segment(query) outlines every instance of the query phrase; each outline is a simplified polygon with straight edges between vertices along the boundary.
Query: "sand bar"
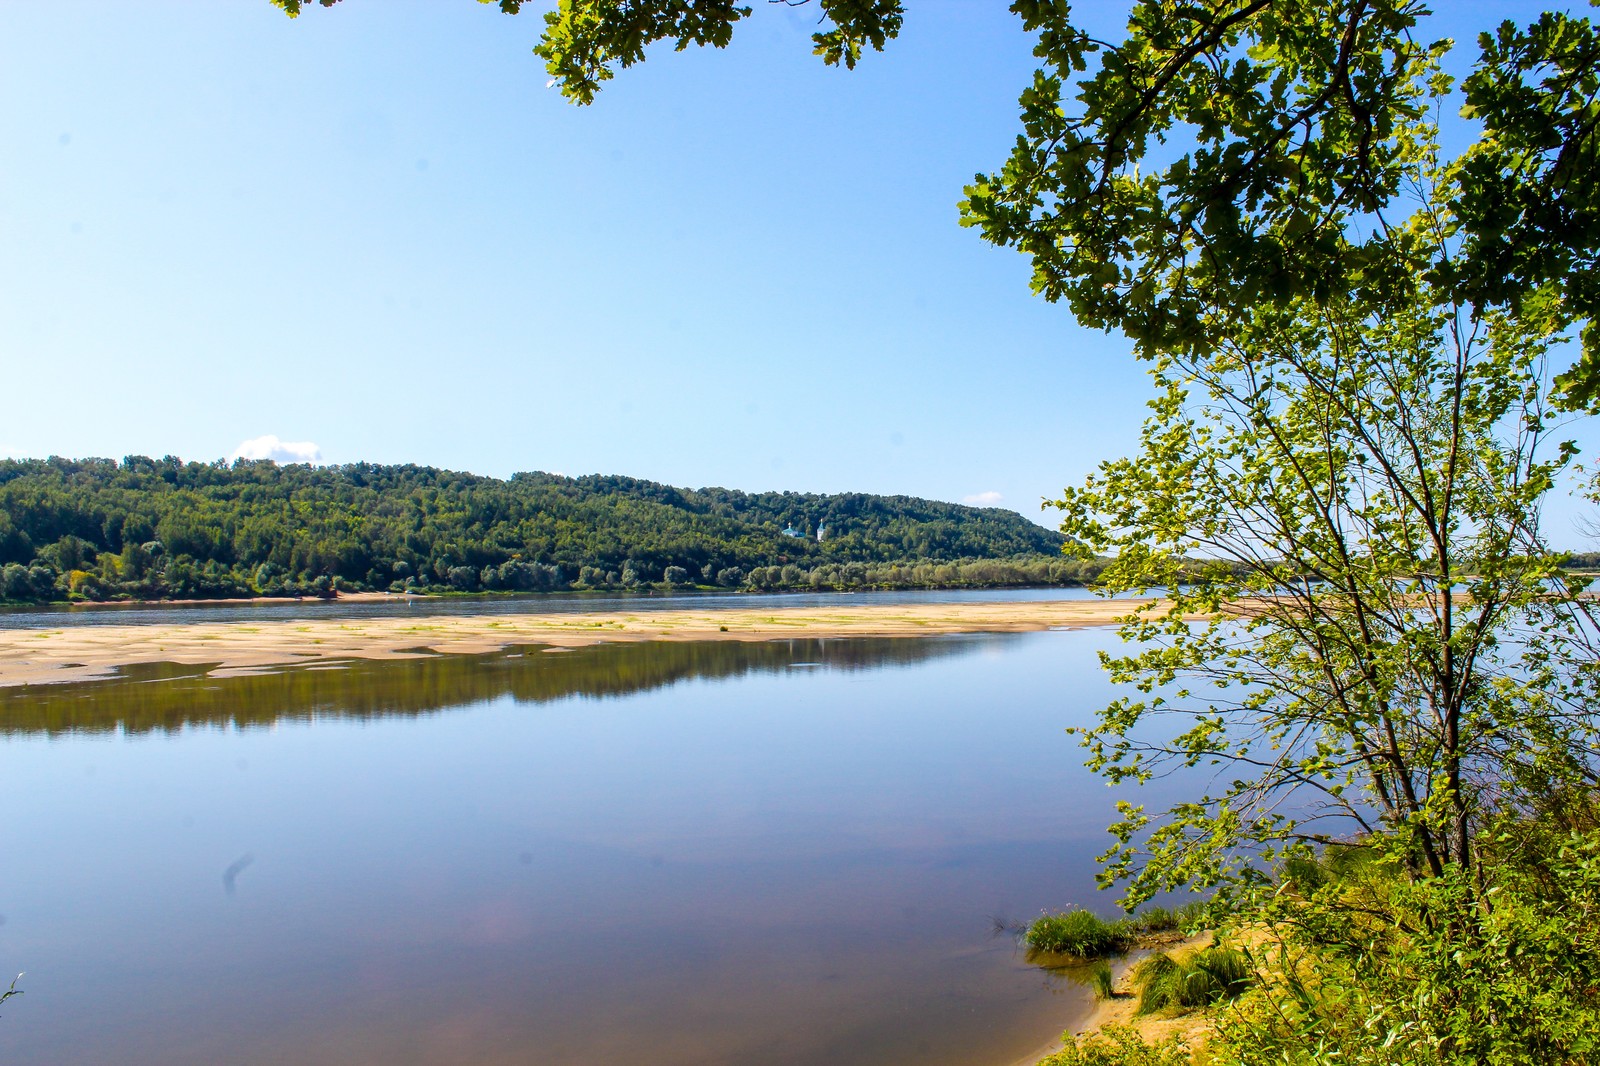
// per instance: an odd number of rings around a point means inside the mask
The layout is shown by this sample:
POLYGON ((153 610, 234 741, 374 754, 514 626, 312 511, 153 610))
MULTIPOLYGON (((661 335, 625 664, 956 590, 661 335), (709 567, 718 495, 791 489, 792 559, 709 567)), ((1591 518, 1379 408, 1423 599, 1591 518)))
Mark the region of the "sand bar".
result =
POLYGON ((460 616, 196 623, 0 630, 0 687, 80 681, 108 676, 124 665, 161 662, 211 666, 216 676, 332 660, 405 658, 421 654, 482 654, 512 645, 583 646, 602 642, 728 640, 760 641, 801 637, 874 637, 986 632, 1024 632, 1111 624, 1144 601, 1122 599, 838 607, 774 608, 460 616))

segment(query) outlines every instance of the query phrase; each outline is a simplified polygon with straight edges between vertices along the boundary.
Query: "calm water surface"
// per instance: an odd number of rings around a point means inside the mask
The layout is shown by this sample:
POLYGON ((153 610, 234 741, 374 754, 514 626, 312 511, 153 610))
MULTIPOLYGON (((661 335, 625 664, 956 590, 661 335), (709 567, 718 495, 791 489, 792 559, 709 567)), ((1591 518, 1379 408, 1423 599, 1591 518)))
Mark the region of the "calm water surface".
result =
POLYGON ((268 676, 217 679, 153 667, 115 681, 0 692, 5 808, 0 820, 0 970, 28 972, 0 1019, 3 1063, 265 1063, 812 1064, 1011 1064, 1073 1022, 1085 1008, 1085 991, 1032 965, 994 924, 1074 902, 1110 907, 1091 882, 1115 795, 1086 773, 1064 726, 1085 720, 1108 696, 1093 656, 1113 635, 1096 630, 1018 635, 708 644, 638 644, 306 668, 268 676))

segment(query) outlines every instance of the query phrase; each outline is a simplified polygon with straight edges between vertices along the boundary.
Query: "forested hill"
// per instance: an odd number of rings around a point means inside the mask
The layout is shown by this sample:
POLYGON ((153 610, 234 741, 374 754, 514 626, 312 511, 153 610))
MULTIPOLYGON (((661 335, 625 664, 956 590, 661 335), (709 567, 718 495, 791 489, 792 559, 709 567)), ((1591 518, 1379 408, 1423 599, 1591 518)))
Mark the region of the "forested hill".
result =
POLYGON ((1013 512, 895 496, 689 490, 624 477, 515 474, 509 481, 410 465, 279 466, 271 462, 199 463, 131 457, 124 460, 0 460, 0 599, 208 597, 369 589, 523 590, 660 584, 757 587, 1039 583, 1075 580, 1079 567, 1059 555, 1063 538, 1013 512))

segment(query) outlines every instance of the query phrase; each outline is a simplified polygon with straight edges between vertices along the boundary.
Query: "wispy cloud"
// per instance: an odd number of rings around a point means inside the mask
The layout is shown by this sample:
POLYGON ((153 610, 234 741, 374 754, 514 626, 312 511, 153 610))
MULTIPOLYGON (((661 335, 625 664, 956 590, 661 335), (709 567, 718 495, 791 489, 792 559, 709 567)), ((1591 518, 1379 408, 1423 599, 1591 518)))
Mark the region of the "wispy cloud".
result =
POLYGON ((317 444, 307 441, 296 442, 284 441, 272 434, 268 434, 241 442, 231 455, 229 459, 270 460, 280 463, 302 463, 317 464, 323 461, 321 450, 317 444))
POLYGON ((962 502, 969 505, 988 507, 998 505, 1004 498, 1002 494, 996 491, 988 490, 963 497, 962 502))

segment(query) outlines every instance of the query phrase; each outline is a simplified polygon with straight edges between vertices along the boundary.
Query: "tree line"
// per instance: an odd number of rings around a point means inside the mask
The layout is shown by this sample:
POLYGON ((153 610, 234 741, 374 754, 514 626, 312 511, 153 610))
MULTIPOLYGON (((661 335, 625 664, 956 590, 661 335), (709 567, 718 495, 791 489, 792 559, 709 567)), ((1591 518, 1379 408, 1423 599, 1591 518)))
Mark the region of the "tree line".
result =
POLYGON ((250 597, 265 595, 332 595, 338 591, 477 592, 713 586, 734 589, 1008 586, 1082 583, 1099 571, 1093 562, 1062 557, 1063 537, 1013 512, 897 496, 686 489, 625 477, 519 473, 506 480, 411 465, 280 466, 270 461, 198 462, 132 456, 122 459, 0 460, 0 600, 23 601, 250 597))

